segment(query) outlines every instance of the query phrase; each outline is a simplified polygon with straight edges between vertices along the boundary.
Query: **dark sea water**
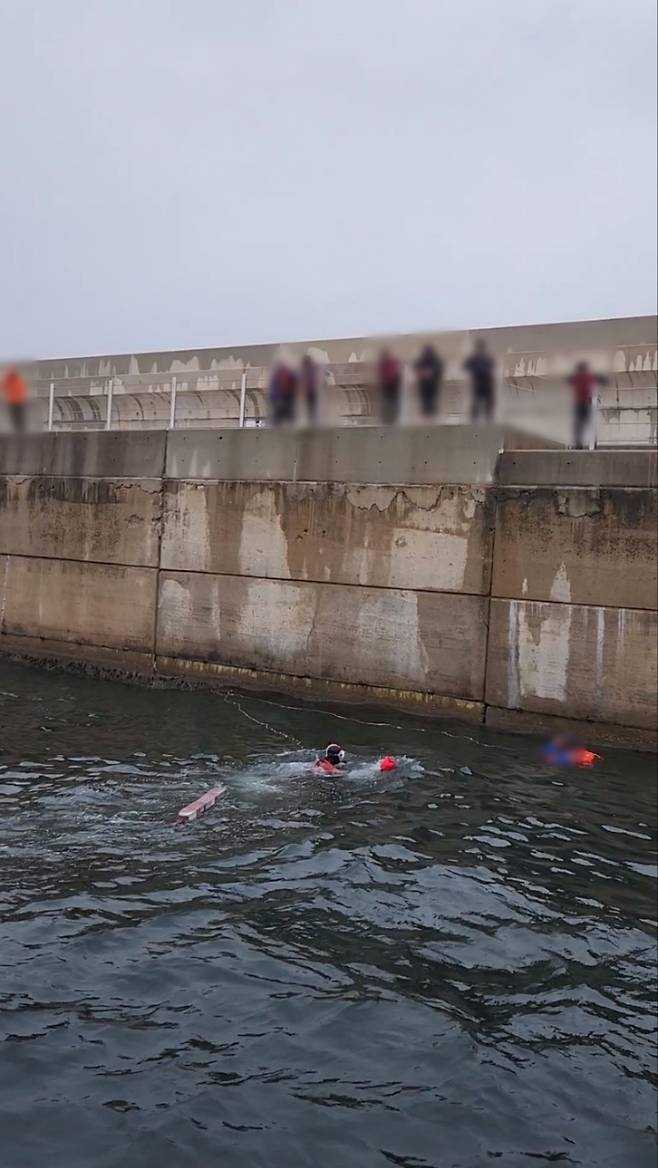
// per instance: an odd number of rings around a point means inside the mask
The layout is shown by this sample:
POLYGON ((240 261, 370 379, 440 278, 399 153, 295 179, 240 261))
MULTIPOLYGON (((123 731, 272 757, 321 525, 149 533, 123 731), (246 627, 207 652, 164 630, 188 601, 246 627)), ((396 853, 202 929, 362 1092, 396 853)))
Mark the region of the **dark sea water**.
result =
POLYGON ((299 708, 295 700, 132 688, 0 663, 0 1162, 4 1168, 184 1168, 210 1165, 252 1168, 524 1168, 552 1164, 608 1168, 654 1168, 656 1109, 656 777, 653 757, 608 749, 595 771, 556 771, 539 762, 537 741, 364 710, 299 708), (353 766, 338 782, 309 778, 307 761, 332 738, 344 744, 353 766), (203 820, 178 827, 176 810, 219 781, 228 794, 203 820), (387 751, 404 760, 398 773, 381 776, 374 763, 387 751))

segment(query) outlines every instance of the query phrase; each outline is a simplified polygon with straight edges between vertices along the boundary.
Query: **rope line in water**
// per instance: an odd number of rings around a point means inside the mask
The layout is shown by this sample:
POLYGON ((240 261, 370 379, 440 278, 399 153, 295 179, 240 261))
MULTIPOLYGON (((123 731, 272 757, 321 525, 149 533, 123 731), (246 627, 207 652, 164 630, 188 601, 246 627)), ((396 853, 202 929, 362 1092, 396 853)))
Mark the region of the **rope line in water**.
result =
MULTIPOLYGON (((303 743, 298 739, 266 722, 260 720, 248 713, 234 696, 232 691, 224 691, 221 695, 222 699, 236 708, 244 717, 272 733, 294 744, 303 749, 303 743)), ((275 705, 277 703, 268 703, 275 705)))
MULTIPOLYGON (((415 727, 415 731, 421 733, 434 733, 458 740, 469 741, 485 749, 496 749, 511 752, 511 747, 506 747, 501 744, 489 744, 471 736, 457 734, 432 726, 430 727, 415 727)), ((333 711, 318 709, 314 707, 312 712, 341 720, 377 728, 388 728, 402 732, 408 728, 394 723, 362 720, 352 715, 342 715, 333 711)), ((236 700, 232 702, 246 717, 263 727, 303 748, 303 744, 297 739, 246 713, 236 700)), ((284 710, 300 713, 308 712, 304 707, 293 706, 255 695, 249 695, 250 700, 260 702, 284 710)))

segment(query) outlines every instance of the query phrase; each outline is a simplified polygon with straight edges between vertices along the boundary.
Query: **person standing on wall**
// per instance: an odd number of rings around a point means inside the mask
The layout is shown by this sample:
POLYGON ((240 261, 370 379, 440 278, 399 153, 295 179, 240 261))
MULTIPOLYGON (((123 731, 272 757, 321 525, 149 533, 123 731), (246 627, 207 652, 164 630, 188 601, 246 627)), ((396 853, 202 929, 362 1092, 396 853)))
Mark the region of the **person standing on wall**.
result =
POLYGON ((17 433, 24 431, 26 419, 26 406, 28 394, 27 385, 20 371, 15 367, 10 367, 2 380, 2 390, 9 409, 10 418, 13 430, 17 433))
POLYGON ((321 379, 320 372, 316 363, 310 355, 306 354, 302 359, 300 373, 300 389, 304 402, 307 420, 311 426, 317 422, 319 389, 321 379))
POLYGON ((295 373, 285 362, 281 361, 275 365, 270 378, 269 391, 271 417, 273 425, 284 425, 294 423, 296 412, 297 380, 295 373))
POLYGON ((568 380, 573 392, 573 423, 574 445, 575 449, 583 449, 585 433, 591 423, 597 387, 607 384, 605 378, 592 372, 586 361, 579 361, 568 380))
POLYGON ((426 345, 415 362, 416 383, 420 412, 424 418, 434 417, 437 412, 444 367, 442 358, 431 345, 426 345))
POLYGON ((399 418, 402 372, 400 363, 389 349, 383 349, 380 354, 377 366, 377 382, 379 397, 382 424, 388 425, 395 424, 399 418))
POLYGON ((464 363, 464 369, 469 373, 471 380, 471 421, 476 422, 482 415, 486 421, 492 421, 495 404, 495 363, 493 357, 489 354, 484 340, 478 340, 475 345, 474 352, 464 363))

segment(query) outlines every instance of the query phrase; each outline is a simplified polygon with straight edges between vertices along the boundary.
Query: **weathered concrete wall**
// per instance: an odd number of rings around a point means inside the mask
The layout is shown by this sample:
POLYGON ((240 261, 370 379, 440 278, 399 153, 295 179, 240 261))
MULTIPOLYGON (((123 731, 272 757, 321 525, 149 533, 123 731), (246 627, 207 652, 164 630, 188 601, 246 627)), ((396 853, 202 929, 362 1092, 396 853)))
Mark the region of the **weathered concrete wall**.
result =
POLYGON ((158 567, 162 494, 162 479, 124 479, 38 475, 37 476, 0 476, 0 549, 13 555, 50 557, 59 559, 158 567))
POLYGON ((499 597, 578 604, 648 609, 655 606, 658 587, 656 549, 658 517, 656 491, 643 489, 546 487, 525 489, 512 487, 499 492, 496 520, 496 539, 492 594, 499 597))
POLYGON ((404 439, 375 430, 347 435, 315 434, 307 445, 293 434, 237 434, 224 446, 220 435, 142 434, 54 435, 0 443, 0 651, 65 661, 80 661, 119 671, 214 682, 291 688, 297 692, 357 700, 377 700, 525 730, 568 719, 596 724, 589 737, 647 745, 655 741, 656 681, 656 463, 649 454, 530 451, 499 455, 501 435, 455 427, 455 446, 434 445, 424 430, 409 431, 404 439))
POLYGON ((81 563, 77 561, 3 555, 0 559, 0 601, 2 633, 33 638, 37 636, 66 643, 79 643, 147 652, 152 651, 157 572, 151 569, 103 564, 81 563))
POLYGON ((161 565, 165 569, 255 577, 352 584, 385 588, 489 594, 494 495, 483 488, 462 485, 398 487, 339 483, 211 482, 172 480, 167 483, 161 565))
POLYGON ((656 639, 658 630, 655 611, 494 599, 491 603, 486 693, 486 703, 492 706, 654 730, 656 722, 656 639))
POLYGON ((486 612, 484 598, 406 590, 369 588, 188 573, 160 573, 157 652, 168 656, 198 659, 265 672, 281 672, 398 690, 421 690, 481 701, 483 695, 486 612))
POLYGON ((620 740, 631 741, 630 727, 640 731, 637 741, 655 744, 656 708, 657 497, 655 452, 549 452, 513 452, 501 456, 497 500, 485 697, 487 723, 518 729, 538 728, 530 719, 549 716, 618 725, 620 740))

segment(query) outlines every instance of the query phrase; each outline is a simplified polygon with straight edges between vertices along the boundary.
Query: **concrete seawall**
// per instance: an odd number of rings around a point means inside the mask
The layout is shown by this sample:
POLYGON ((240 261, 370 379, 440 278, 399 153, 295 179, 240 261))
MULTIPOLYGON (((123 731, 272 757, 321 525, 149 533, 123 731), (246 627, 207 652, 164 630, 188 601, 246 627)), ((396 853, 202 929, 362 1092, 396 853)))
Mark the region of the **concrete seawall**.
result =
POLYGON ((443 430, 323 432, 304 435, 254 432, 59 434, 0 440, 0 652, 156 678, 283 688, 305 695, 384 702, 425 713, 440 712, 519 730, 544 729, 570 720, 588 724, 591 739, 656 747, 656 467, 654 452, 505 451, 515 436, 464 426, 443 430))

